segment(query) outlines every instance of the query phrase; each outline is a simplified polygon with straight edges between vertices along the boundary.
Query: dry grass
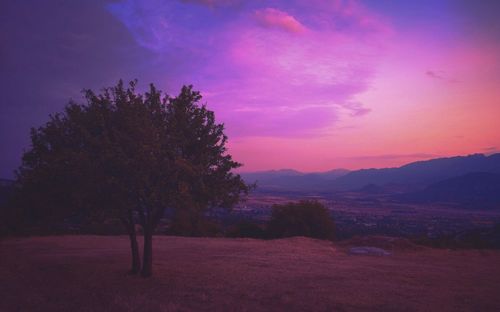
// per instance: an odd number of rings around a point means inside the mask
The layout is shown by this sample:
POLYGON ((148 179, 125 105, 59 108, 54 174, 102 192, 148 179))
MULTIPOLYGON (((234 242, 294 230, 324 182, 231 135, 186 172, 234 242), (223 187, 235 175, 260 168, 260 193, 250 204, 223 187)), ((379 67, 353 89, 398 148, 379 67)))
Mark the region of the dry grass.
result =
POLYGON ((345 251, 346 245, 336 245, 329 242, 300 238, 266 241, 246 239, 232 239, 155 237, 154 278, 146 279, 125 274, 129 264, 128 241, 126 237, 64 236, 10 239, 0 242, 0 311, 305 311, 500 311, 500 251, 453 251, 426 249, 393 249, 394 255, 386 257, 348 255, 345 251))

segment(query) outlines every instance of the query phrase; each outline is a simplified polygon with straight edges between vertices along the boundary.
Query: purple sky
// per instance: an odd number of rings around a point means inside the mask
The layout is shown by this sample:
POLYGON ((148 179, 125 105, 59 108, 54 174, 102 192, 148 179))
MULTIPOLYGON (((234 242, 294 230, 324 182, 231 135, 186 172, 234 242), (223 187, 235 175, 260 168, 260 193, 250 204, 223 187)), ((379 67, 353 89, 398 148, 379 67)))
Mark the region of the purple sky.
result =
POLYGON ((1 81, 0 136, 0 177, 12 177, 12 170, 19 165, 22 150, 29 146, 29 127, 43 125, 49 113, 60 111, 70 98, 80 99, 80 89, 108 87, 121 78, 127 80, 138 78, 142 87, 151 82, 172 95, 184 84, 192 84, 201 91, 208 106, 226 126, 230 141, 230 152, 250 170, 290 167, 308 171, 343 167, 392 166, 419 159, 458 154, 497 151, 500 146, 499 125, 492 116, 500 112, 500 23, 498 17, 500 1, 487 1, 291 0, 266 1, 218 0, 24 1, 7 0, 0 3, 0 77, 1 81))

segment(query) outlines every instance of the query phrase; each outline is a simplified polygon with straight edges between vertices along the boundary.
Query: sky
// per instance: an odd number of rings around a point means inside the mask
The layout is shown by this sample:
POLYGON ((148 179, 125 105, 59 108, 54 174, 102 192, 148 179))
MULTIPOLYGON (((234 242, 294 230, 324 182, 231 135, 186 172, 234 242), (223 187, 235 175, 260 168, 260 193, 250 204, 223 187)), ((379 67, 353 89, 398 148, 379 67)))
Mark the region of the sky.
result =
POLYGON ((29 149, 29 128, 44 125, 50 114, 61 111, 70 99, 81 101, 82 88, 100 89, 114 84, 120 79, 138 79, 143 89, 151 82, 169 94, 175 95, 183 84, 191 84, 203 94, 203 102, 216 113, 217 120, 224 123, 229 140, 229 151, 236 160, 244 164, 243 171, 291 168, 303 171, 322 171, 337 168, 351 169, 398 166, 409 162, 439 157, 477 153, 491 154, 500 150, 500 1, 446 0, 399 1, 389 0, 121 0, 112 1, 80 0, 70 1, 6 0, 0 3, 0 177, 11 178, 24 150, 29 149))

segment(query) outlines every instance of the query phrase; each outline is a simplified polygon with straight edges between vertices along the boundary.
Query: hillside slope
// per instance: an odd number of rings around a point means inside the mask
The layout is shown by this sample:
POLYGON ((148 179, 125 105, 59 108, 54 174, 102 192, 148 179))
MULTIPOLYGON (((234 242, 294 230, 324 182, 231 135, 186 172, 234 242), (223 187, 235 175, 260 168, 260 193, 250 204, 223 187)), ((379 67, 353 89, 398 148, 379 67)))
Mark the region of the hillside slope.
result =
POLYGON ((475 172, 441 181, 430 185, 423 190, 415 193, 401 195, 400 198, 419 203, 447 202, 456 204, 474 206, 477 208, 500 208, 500 174, 481 172, 475 172))
POLYGON ((488 156, 481 154, 474 154, 474 155, 445 158, 440 158, 424 161, 415 162, 396 168, 370 169, 364 169, 351 172, 335 180, 332 186, 333 189, 339 189, 346 190, 358 189, 368 184, 380 185, 393 184, 411 185, 417 187, 422 187, 450 178, 473 172, 481 172, 500 173, 500 154, 496 154, 488 156))
POLYGON ((0 311, 408 311, 500 311, 500 266, 500 253, 496 251, 455 251, 424 249, 415 250, 395 249, 391 256, 354 256, 344 252, 347 247, 328 242, 301 238, 265 241, 246 239, 154 237, 154 275, 150 280, 125 274, 129 263, 128 239, 124 237, 63 236, 3 240, 0 261, 0 291, 2 295, 0 311))

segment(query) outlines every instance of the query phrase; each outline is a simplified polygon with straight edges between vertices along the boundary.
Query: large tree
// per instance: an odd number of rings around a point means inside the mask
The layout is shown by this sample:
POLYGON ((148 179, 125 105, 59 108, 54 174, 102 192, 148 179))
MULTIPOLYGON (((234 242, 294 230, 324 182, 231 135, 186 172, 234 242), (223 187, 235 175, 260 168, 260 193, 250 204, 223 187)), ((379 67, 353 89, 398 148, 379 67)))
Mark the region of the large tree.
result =
POLYGON ((185 227, 178 230, 183 234, 192 235, 201 234, 200 230, 202 218, 207 209, 215 207, 231 207, 240 200, 240 194, 249 192, 249 186, 244 183, 240 176, 232 173, 233 169, 242 166, 237 162, 233 161, 232 157, 227 152, 226 144, 228 139, 224 132, 224 125, 216 123, 214 113, 207 109, 205 105, 200 104, 202 97, 200 93, 193 90, 191 86, 184 86, 177 97, 170 99, 167 116, 167 123, 171 132, 171 143, 176 162, 176 180, 177 190, 175 200, 175 219, 174 226, 185 227))
POLYGON ((135 92, 135 82, 131 82, 127 89, 120 80, 117 86, 103 90, 102 94, 97 95, 91 90, 85 90, 86 103, 80 104, 73 102, 66 106, 64 112, 51 116, 49 122, 37 129, 31 129, 32 148, 24 154, 22 165, 18 171, 18 180, 21 187, 20 195, 27 204, 33 218, 48 226, 55 226, 62 218, 77 214, 81 216, 105 218, 111 216, 119 218, 125 226, 130 237, 132 256, 132 273, 138 273, 140 269, 140 259, 135 230, 136 216, 141 211, 143 219, 150 219, 161 214, 162 208, 168 204, 169 193, 172 189, 172 163, 170 153, 168 134, 166 127, 166 97, 162 100, 160 95, 152 85, 150 91, 143 96, 135 92))
POLYGON ((232 169, 240 166, 226 153, 223 126, 215 123, 213 113, 195 104, 201 97, 189 87, 184 87, 178 97, 174 98, 162 94, 152 84, 144 96, 135 91, 136 82, 132 82, 126 89, 120 80, 117 86, 105 89, 99 95, 90 90, 85 91, 86 103, 82 104, 71 102, 62 113, 51 116, 47 124, 31 132, 32 147, 24 154, 22 165, 18 171, 18 184, 20 188, 20 197, 34 219, 50 225, 57 224, 63 218, 73 214, 105 218, 111 216, 120 218, 129 234, 132 254, 132 272, 137 273, 141 266, 135 229, 136 222, 142 226, 144 234, 144 253, 141 273, 144 277, 152 275, 152 235, 166 207, 175 207, 177 211, 183 210, 189 214, 198 213, 202 207, 213 205, 230 206, 237 202, 248 189, 239 176, 231 173, 232 169), (182 135, 187 128, 198 135, 182 135), (199 161, 207 157, 211 160, 199 161), (181 119, 180 111, 185 113, 181 119))

